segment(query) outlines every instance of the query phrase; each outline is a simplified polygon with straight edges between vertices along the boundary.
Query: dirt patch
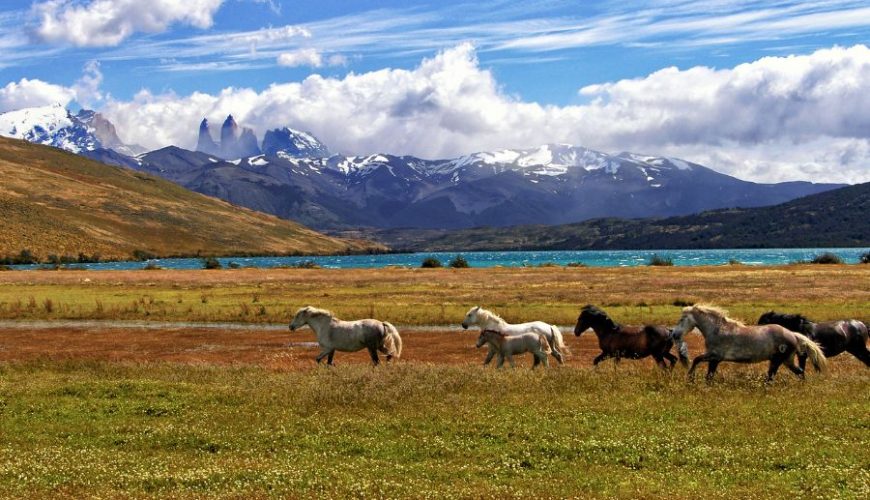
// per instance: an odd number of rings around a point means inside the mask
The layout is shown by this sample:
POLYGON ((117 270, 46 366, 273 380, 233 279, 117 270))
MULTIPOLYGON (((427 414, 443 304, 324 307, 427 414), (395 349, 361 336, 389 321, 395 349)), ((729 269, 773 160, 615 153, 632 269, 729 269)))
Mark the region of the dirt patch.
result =
MULTIPOLYGON (((83 329, 74 328, 38 329, 0 329, 0 362, 42 359, 61 360, 65 359, 140 362, 160 361, 192 364, 255 365, 282 370, 308 369, 314 366, 314 358, 319 351, 314 334, 308 329, 299 332, 205 328, 168 328, 164 329, 124 328, 105 328, 83 329)), ((403 333, 404 346, 403 361, 448 364, 480 364, 486 353, 485 348, 475 349, 477 332, 436 331, 413 331, 403 333)), ((581 337, 566 336, 565 340, 572 352, 567 364, 577 366, 590 366, 593 358, 599 351, 595 335, 585 334, 581 337)), ((355 353, 336 353, 335 363, 369 363, 368 353, 364 351, 355 353)), ((690 348, 694 353, 700 350, 700 338, 689 338, 690 348)), ((517 358, 521 365, 530 365, 529 355, 517 358)), ((624 361, 624 363, 644 363, 652 367, 652 360, 624 361)))

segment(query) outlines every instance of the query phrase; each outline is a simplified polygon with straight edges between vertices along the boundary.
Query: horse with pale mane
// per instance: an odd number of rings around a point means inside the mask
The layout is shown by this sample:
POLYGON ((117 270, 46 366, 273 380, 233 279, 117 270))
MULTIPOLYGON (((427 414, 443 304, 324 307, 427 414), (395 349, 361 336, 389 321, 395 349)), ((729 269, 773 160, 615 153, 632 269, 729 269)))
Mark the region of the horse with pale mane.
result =
POLYGON ((344 321, 337 318, 329 311, 308 306, 298 310, 289 326, 291 332, 307 324, 315 333, 322 352, 315 358, 318 364, 326 357, 328 365, 333 365, 333 358, 335 351, 354 352, 367 348, 374 366, 379 364, 379 351, 385 355, 387 361, 400 357, 402 350, 402 340, 396 328, 390 323, 372 319, 364 319, 353 321, 344 321))
MULTIPOLYGON (((564 355, 571 354, 564 342, 561 332, 557 326, 538 321, 516 324, 510 324, 493 312, 476 305, 469 310, 461 324, 464 330, 472 326, 479 326, 481 330, 494 330, 509 336, 532 332, 542 336, 548 343, 552 355, 561 365, 564 361, 564 355)), ((497 353, 491 346, 483 365, 488 364, 497 353)))
POLYGON ((690 381, 699 362, 708 362, 707 381, 712 379, 720 362, 729 361, 744 363, 754 363, 769 360, 767 382, 771 381, 782 363, 799 378, 804 378, 804 371, 794 364, 795 355, 808 356, 817 372, 822 371, 826 365, 826 359, 820 347, 808 337, 778 325, 748 326, 739 321, 729 318, 725 310, 713 306, 696 305, 683 308, 681 318, 673 332, 674 341, 681 342, 685 334, 697 327, 704 337, 705 345, 705 352, 694 359, 688 372, 690 381))

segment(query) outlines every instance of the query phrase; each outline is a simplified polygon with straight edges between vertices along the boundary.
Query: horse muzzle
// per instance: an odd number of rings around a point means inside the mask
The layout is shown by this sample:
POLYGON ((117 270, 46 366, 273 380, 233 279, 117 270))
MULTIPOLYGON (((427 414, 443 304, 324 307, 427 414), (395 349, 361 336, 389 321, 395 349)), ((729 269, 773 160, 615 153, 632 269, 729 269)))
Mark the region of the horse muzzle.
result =
POLYGON ((468 325, 464 322, 460 324, 464 330, 466 330, 468 329, 468 325))
POLYGON ((289 325, 289 329, 290 331, 294 331, 298 328, 294 326, 295 325, 291 325, 293 324, 289 325))

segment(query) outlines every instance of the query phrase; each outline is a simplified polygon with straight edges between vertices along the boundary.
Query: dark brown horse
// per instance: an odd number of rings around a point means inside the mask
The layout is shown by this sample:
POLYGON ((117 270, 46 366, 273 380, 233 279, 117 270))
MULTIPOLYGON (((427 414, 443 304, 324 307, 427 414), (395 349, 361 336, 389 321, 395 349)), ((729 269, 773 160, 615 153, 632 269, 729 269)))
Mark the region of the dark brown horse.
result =
MULTIPOLYGON (((670 369, 675 365, 677 358, 669 352, 674 344, 671 330, 664 326, 655 325, 633 326, 620 325, 614 321, 602 310, 592 305, 587 305, 582 308, 573 333, 578 337, 589 328, 593 329, 597 335, 602 352, 592 361, 595 365, 610 357, 614 357, 617 361, 622 358, 640 359, 651 355, 660 367, 668 368, 664 360, 670 361, 670 369)), ((686 367, 688 363, 688 354, 684 343, 681 342, 679 351, 681 363, 686 367)))
MULTIPOLYGON (((866 365, 870 367, 870 352, 867 347, 868 335, 868 327, 863 323, 856 320, 845 320, 817 323, 813 323, 803 316, 798 314, 780 314, 770 310, 759 318, 758 324, 777 324, 795 332, 802 333, 820 345, 825 357, 832 357, 848 351, 866 365)), ((798 361, 801 369, 805 368, 806 356, 798 355, 798 361)))

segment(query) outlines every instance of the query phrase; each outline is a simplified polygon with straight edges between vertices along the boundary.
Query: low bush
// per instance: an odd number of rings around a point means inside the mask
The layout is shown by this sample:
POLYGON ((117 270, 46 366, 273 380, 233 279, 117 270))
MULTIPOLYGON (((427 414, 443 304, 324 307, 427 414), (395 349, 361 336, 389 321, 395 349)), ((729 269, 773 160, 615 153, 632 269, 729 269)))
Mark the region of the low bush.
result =
POLYGON ((439 268, 443 267, 441 261, 434 257, 426 257, 422 262, 420 268, 439 268))
POLYGON ((647 265, 652 266, 674 266, 673 261, 671 257, 665 256, 661 256, 657 254, 653 254, 649 261, 647 265))
POLYGON ((870 264, 870 252, 866 252, 859 257, 859 262, 862 264, 870 264))
POLYGON ((448 265, 452 268, 469 268, 470 266, 466 259, 460 255, 454 258, 448 265))
POLYGON ((162 269, 157 262, 153 261, 148 261, 144 267, 143 266, 143 270, 160 270, 162 269))
POLYGON ((825 252, 818 255, 813 258, 809 263, 816 264, 842 264, 843 262, 842 258, 835 254, 830 252, 825 252))
POLYGON ((588 267, 588 265, 582 262, 570 262, 566 264, 566 267, 580 268, 584 267, 588 267))
POLYGON ((203 259, 203 268, 208 270, 213 269, 222 269, 222 266, 218 259, 212 257, 208 257, 203 259))

